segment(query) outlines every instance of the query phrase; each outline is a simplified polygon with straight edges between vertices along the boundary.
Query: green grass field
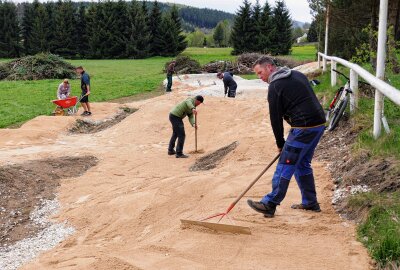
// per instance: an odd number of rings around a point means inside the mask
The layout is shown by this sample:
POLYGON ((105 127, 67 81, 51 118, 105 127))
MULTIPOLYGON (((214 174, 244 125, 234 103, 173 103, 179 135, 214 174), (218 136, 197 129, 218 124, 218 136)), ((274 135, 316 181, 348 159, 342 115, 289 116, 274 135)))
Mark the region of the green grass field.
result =
MULTIPOLYGON (((69 60, 75 66, 82 65, 91 76, 92 92, 90 100, 95 102, 104 101, 130 96, 145 92, 149 92, 159 88, 166 75, 162 72, 165 62, 169 61, 173 58, 159 57, 148 58, 150 59, 138 60, 69 60)), ((50 101, 56 97, 57 88, 61 80, 42 80, 40 81, 0 81, 0 97, 3 105, 0 109, 0 128, 7 127, 13 125, 17 126, 22 123, 39 115, 49 115, 55 107, 50 101)), ((235 60, 236 56, 231 55, 232 48, 188 48, 182 53, 199 61, 202 65, 214 60, 235 60)), ((296 58, 312 58, 315 53, 315 46, 293 47, 292 56, 296 58)), ((71 80, 72 95, 80 95, 79 80, 71 80)), ((245 78, 256 78, 256 75, 250 75, 245 78)), ((5 61, 5 59, 0 59, 0 61, 5 61)))

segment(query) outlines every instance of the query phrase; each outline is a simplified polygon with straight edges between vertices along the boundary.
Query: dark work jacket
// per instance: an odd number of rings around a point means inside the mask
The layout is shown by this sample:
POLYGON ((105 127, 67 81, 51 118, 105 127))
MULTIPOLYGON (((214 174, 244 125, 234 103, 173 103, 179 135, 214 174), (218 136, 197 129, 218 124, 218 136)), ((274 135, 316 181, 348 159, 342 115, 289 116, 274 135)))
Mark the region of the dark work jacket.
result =
POLYGON ((311 127, 321 125, 325 123, 325 115, 324 111, 311 87, 309 82, 306 76, 300 72, 291 70, 288 74, 276 79, 271 81, 268 90, 268 98, 271 124, 272 126, 278 148, 282 148, 285 142, 284 136, 283 119, 284 119, 293 127, 311 127))
POLYGON ((223 80, 225 91, 225 95, 227 92, 228 88, 232 90, 237 88, 237 84, 234 80, 230 72, 224 72, 223 80))

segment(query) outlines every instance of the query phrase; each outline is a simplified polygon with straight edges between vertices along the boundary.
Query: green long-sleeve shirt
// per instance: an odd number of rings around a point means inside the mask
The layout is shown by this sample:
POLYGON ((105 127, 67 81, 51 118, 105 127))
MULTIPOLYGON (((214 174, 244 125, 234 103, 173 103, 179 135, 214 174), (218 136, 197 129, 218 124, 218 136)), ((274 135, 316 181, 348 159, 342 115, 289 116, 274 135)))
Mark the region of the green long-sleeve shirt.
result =
POLYGON ((189 119, 189 121, 192 126, 194 126, 195 122, 194 115, 192 110, 195 109, 195 98, 189 98, 175 106, 170 112, 173 115, 179 117, 183 119, 187 115, 189 119))

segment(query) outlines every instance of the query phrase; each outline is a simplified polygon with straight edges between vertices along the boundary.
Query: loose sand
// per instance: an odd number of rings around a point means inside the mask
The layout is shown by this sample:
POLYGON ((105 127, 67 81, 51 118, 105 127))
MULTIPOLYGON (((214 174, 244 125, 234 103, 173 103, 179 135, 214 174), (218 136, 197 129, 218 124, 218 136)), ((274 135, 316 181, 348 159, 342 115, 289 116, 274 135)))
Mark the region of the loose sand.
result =
MULTIPOLYGON (((179 159, 167 155, 167 146, 171 133, 168 113, 171 108, 190 94, 223 91, 222 83, 213 77, 203 78, 202 85, 195 85, 189 75, 181 81, 174 79, 173 93, 124 105, 138 110, 114 126, 94 134, 69 134, 67 130, 73 125, 74 117, 38 117, 16 130, 0 130, 0 165, 19 163, 28 160, 66 156, 95 156, 98 160, 97 166, 91 168, 82 176, 62 180, 58 196, 62 209, 55 219, 61 222, 66 221, 76 229, 75 233, 55 248, 41 255, 22 269, 259 269, 368 269, 372 266, 366 250, 355 238, 355 227, 349 222, 340 218, 331 207, 332 188, 331 179, 323 163, 317 161, 313 162, 319 199, 323 211, 319 213, 292 210, 289 205, 300 202, 300 195, 296 183, 292 181, 286 198, 273 219, 268 219, 250 209, 244 201, 248 198, 259 199, 270 190, 273 170, 268 171, 231 212, 230 217, 236 224, 250 227, 253 235, 238 235, 214 232, 201 229, 181 229, 180 219, 198 219, 226 209, 276 154, 275 140, 270 125, 266 103, 266 85, 259 81, 254 82, 238 81, 240 91, 242 82, 254 84, 246 97, 246 90, 235 99, 224 98, 219 95, 205 96, 205 104, 198 107, 198 147, 204 154, 193 154, 187 159, 179 159), (188 170, 198 159, 236 141, 238 146, 223 158, 214 169, 198 171, 188 170), (218 85, 203 86, 214 82, 218 85)), ((122 104, 102 103, 93 105, 94 119, 102 119, 115 113, 122 104)), ((187 153, 194 150, 194 131, 185 119, 187 137, 185 147, 187 153)))

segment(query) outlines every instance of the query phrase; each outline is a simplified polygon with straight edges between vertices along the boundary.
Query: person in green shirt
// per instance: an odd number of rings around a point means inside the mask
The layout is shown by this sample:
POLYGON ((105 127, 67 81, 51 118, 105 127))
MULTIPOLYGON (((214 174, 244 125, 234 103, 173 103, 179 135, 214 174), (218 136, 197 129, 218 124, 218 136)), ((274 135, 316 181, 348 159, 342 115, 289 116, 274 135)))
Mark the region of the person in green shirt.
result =
POLYGON ((183 150, 185 138, 185 134, 184 125, 182 119, 188 116, 190 124, 197 129, 197 126, 195 122, 195 115, 197 115, 196 107, 202 103, 203 103, 204 99, 202 96, 197 96, 193 98, 189 98, 175 106, 170 112, 169 119, 172 125, 173 133, 171 137, 168 149, 168 155, 176 155, 176 158, 188 158, 188 155, 183 154, 183 150), (174 150, 176 141, 178 139, 176 147, 176 151, 174 150))

